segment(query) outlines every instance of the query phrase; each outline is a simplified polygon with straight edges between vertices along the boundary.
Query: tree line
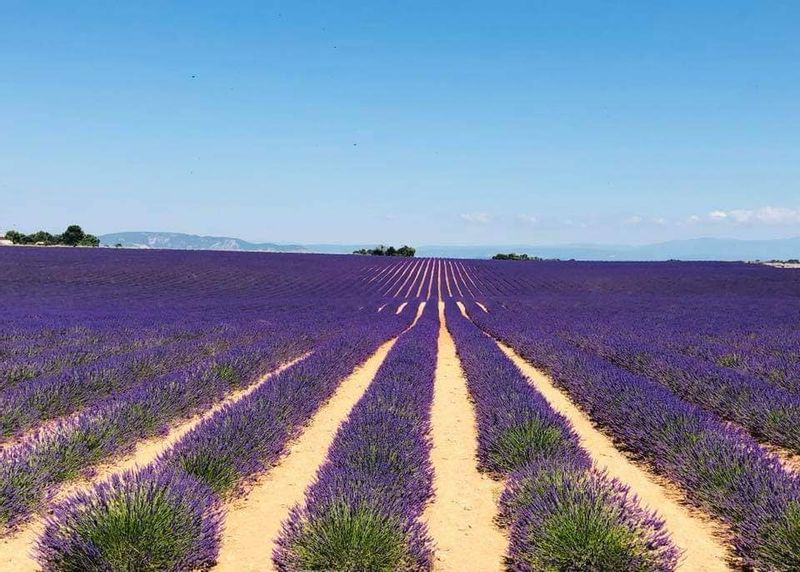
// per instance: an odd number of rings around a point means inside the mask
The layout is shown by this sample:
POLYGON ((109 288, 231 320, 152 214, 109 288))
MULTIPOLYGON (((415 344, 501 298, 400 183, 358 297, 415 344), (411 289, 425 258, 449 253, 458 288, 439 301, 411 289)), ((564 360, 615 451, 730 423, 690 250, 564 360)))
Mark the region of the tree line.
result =
POLYGON ((399 249, 392 246, 386 247, 383 244, 373 249, 360 249, 353 252, 352 254, 378 256, 391 256, 414 257, 416 252, 415 248, 405 245, 401 246, 399 249))
POLYGON ((46 231, 40 230, 31 234, 26 234, 13 230, 7 231, 5 235, 6 239, 11 240, 13 244, 26 245, 33 245, 37 244, 51 246, 55 245, 74 246, 83 246, 96 247, 100 245, 100 239, 93 235, 85 233, 79 225, 71 225, 61 234, 52 234, 46 231))
POLYGON ((491 258, 494 260, 520 260, 541 261, 545 259, 537 256, 530 256, 524 253, 520 254, 514 253, 497 253, 491 258))

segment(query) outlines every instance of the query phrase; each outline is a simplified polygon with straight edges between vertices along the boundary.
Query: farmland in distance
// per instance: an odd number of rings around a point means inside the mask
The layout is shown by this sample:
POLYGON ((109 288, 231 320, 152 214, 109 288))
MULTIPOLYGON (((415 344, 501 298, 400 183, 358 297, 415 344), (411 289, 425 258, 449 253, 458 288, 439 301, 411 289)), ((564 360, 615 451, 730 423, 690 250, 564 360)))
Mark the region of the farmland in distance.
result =
POLYGON ((625 263, 502 261, 336 255, 11 248, 0 253, 0 570, 668 570, 800 570, 800 272, 761 265, 705 262, 625 263))

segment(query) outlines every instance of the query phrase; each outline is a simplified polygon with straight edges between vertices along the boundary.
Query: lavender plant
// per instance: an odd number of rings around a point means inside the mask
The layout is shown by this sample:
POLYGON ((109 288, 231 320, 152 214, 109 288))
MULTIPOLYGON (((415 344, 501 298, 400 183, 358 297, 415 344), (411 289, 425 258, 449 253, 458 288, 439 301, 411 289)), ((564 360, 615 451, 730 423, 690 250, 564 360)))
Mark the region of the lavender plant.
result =
POLYGON ((795 508, 800 497, 800 481, 781 467, 779 461, 743 432, 724 425, 714 416, 678 398, 664 386, 622 369, 613 364, 542 331, 530 314, 493 308, 489 315, 476 311, 471 314, 480 326, 511 345, 529 361, 549 372, 555 382, 569 392, 572 398, 623 445, 635 454, 648 459, 655 469, 681 485, 690 500, 729 524, 735 534, 734 543, 741 557, 750 565, 758 569, 791 569, 800 565, 800 554, 795 543, 784 541, 800 536, 800 526, 795 508), (783 561, 778 567, 774 554, 780 554, 783 561), (774 533, 776 523, 781 523, 779 535, 774 533))
POLYGON ((667 571, 675 568, 679 552, 672 543, 661 519, 641 507, 625 486, 592 469, 588 455, 579 445, 577 436, 566 419, 555 412, 490 338, 463 316, 453 304, 446 304, 446 316, 477 412, 480 467, 497 478, 510 477, 500 501, 500 522, 510 527, 511 541, 507 555, 507 568, 515 570, 638 570, 667 571))
POLYGON ((418 520, 425 504, 432 494, 432 469, 429 458, 430 443, 428 438, 435 366, 438 319, 435 305, 429 304, 416 326, 401 336, 379 369, 373 382, 338 431, 327 458, 307 492, 305 505, 293 509, 277 542, 274 561, 279 570, 429 570, 432 565, 432 545, 425 528, 418 520))
POLYGON ((88 492, 81 492, 55 507, 36 546, 37 559, 44 570, 54 572, 99 570, 110 571, 179 571, 205 569, 214 564, 218 553, 221 517, 220 503, 208 488, 184 473, 156 468, 147 468, 142 471, 115 476, 88 492))

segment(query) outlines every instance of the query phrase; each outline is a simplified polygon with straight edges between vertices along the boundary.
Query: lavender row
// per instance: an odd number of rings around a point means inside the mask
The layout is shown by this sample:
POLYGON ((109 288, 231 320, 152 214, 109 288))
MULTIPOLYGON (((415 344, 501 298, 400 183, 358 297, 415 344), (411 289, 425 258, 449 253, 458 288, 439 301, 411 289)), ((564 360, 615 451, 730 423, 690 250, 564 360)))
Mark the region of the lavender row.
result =
POLYGON ((88 365, 73 368, 56 375, 39 378, 0 393, 0 439, 16 436, 40 425, 47 420, 70 414, 105 396, 129 389, 146 380, 166 375, 196 361, 207 359, 229 348, 238 341, 237 337, 220 331, 219 335, 161 347, 156 347, 103 359, 88 365))
POLYGON ((24 381, 33 380, 41 376, 57 374, 64 369, 87 365, 101 359, 193 339, 212 334, 216 330, 225 330, 225 325, 220 326, 197 324, 193 330, 191 325, 185 324, 180 328, 170 327, 143 328, 132 327, 131 323, 124 324, 115 321, 109 324, 105 323, 99 328, 93 328, 90 335, 82 336, 79 340, 64 344, 48 346, 45 351, 38 351, 31 355, 30 349, 15 348, 17 351, 10 349, 0 354, 3 360, 0 364, 0 389, 6 389, 24 381))
POLYGON ((528 361, 548 372, 593 419, 633 453, 647 459, 657 471, 681 485, 690 500, 710 513, 727 522, 733 531, 735 547, 747 565, 766 570, 789 570, 800 565, 800 481, 783 469, 776 457, 769 454, 747 435, 725 425, 712 415, 680 399, 663 386, 626 370, 538 329, 538 320, 547 321, 548 317, 493 307, 489 314, 474 310, 471 314, 480 327, 512 346, 528 361))
POLYGON ((284 335, 271 337, 247 346, 239 346, 217 357, 187 366, 164 377, 156 378, 97 404, 78 415, 39 433, 0 453, 0 525, 6 530, 11 529, 45 502, 56 486, 75 477, 103 459, 126 451, 139 439, 164 432, 169 421, 187 417, 212 405, 234 389, 246 387, 259 379, 266 372, 310 349, 315 340, 313 336, 303 336, 301 332, 287 330, 284 335))
POLYGON ((566 418, 556 413, 491 339, 461 314, 454 304, 447 304, 445 314, 476 410, 478 430, 478 455, 480 468, 499 478, 510 477, 500 500, 501 521, 510 527, 511 538, 506 565, 512 570, 529 571, 548 569, 602 570, 674 570, 679 553, 670 540, 662 520, 642 508, 626 486, 593 469, 588 455, 579 445, 578 438, 566 418))
POLYGON ((379 345, 398 333, 410 323, 410 312, 397 316, 392 313, 349 324, 344 332, 317 348, 311 356, 278 374, 268 383, 261 386, 242 400, 217 412, 194 429, 158 460, 161 464, 179 468, 200 479, 220 494, 234 493, 251 477, 273 465, 284 451, 286 443, 299 432, 321 405, 330 398, 343 379, 372 354, 379 345))
POLYGON ((96 569, 138 569, 169 570, 206 569, 214 564, 219 548, 221 498, 235 493, 259 472, 272 466, 284 452, 287 443, 333 393, 343 379, 384 341, 397 334, 409 319, 392 315, 369 322, 348 324, 342 333, 322 344, 308 358, 289 367, 236 403, 223 408, 190 432, 153 464, 142 471, 129 473, 64 502, 57 506, 37 544, 37 557, 44 570, 61 570, 65 562, 96 569), (155 490, 162 519, 152 523, 152 501, 141 502, 152 497, 155 490), (142 528, 149 525, 153 532, 142 535, 142 528))
POLYGON ((715 413, 724 419, 738 423, 750 431, 757 439, 774 443, 800 453, 800 396, 773 386, 761 380, 719 367, 712 363, 692 357, 655 349, 650 339, 642 336, 599 335, 595 332, 588 335, 570 336, 579 346, 596 353, 602 357, 623 368, 656 381, 671 389, 678 397, 715 413))
POLYGON ((781 353, 776 355, 760 353, 752 344, 752 340, 747 344, 727 343, 703 340, 693 344, 691 340, 682 340, 675 342, 681 352, 694 357, 699 357, 724 368, 729 368, 742 374, 754 376, 775 386, 800 395, 800 359, 789 352, 781 353))
POLYGON ((432 495, 432 467, 429 457, 430 410, 433 396, 438 328, 436 305, 428 304, 416 326, 401 336, 384 361, 371 384, 338 431, 325 461, 307 492, 304 506, 294 507, 281 532, 273 558, 278 570, 429 570, 432 565, 432 545, 426 529, 418 520, 425 504, 432 495))
POLYGON ((668 387, 681 398, 698 405, 744 427, 759 440, 779 445, 800 453, 800 394, 776 387, 773 383, 723 367, 704 359, 680 353, 677 349, 685 345, 692 346, 685 340, 704 336, 675 330, 675 323, 683 323, 672 315, 660 323, 643 321, 639 312, 624 311, 615 304, 597 307, 560 309, 551 299, 547 309, 538 306, 542 311, 534 311, 528 303, 530 315, 535 315, 540 327, 553 335, 558 335, 613 362, 621 367, 654 380, 668 387))

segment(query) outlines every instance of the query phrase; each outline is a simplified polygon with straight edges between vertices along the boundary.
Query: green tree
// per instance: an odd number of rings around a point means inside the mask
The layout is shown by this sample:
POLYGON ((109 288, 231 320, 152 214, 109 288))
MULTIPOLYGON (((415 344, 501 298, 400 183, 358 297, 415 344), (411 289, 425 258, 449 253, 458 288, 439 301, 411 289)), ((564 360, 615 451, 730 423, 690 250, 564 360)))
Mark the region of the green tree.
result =
POLYGON ((6 232, 5 237, 10 240, 15 244, 23 244, 23 242, 25 235, 19 232, 14 230, 9 230, 11 231, 6 232))
POLYGON ((57 242, 56 238, 51 233, 41 230, 36 232, 29 236, 30 242, 34 243, 44 243, 49 245, 57 242))
POLYGON ((79 225, 70 225, 62 235, 61 239, 61 243, 65 245, 73 246, 77 246, 84 239, 86 235, 82 229, 79 225))
POLYGON ((85 234, 78 244, 79 246, 83 246, 96 247, 100 245, 100 240, 96 236, 89 234, 85 234))

